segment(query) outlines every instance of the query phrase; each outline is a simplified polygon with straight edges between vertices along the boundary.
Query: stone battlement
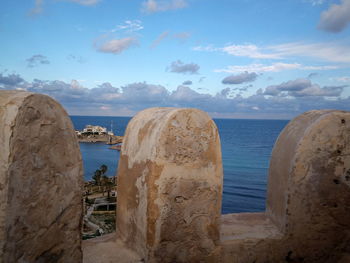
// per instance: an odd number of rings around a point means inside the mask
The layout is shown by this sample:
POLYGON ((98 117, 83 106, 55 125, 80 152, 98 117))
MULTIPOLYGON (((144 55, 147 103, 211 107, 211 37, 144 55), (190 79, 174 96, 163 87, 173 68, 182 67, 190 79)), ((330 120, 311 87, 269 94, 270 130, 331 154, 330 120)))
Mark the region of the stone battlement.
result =
POLYGON ((307 112, 292 120, 281 133, 274 147, 270 163, 266 210, 262 213, 245 213, 220 215, 223 178, 220 139, 215 124, 205 112, 196 109, 152 108, 138 113, 128 125, 124 139, 118 169, 118 181, 117 230, 115 234, 81 242, 82 198, 82 163, 78 143, 69 116, 57 102, 44 95, 15 91, 0 91, 0 262, 243 262, 350 262, 350 112, 324 110, 307 112))

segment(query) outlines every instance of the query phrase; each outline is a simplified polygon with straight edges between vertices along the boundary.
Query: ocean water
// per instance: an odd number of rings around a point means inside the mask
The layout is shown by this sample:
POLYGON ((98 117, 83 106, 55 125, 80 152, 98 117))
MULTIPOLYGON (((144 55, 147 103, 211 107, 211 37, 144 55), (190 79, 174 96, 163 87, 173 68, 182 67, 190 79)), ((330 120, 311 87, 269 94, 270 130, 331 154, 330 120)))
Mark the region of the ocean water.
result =
MULTIPOLYGON (((224 173, 224 183, 222 207, 222 213, 255 212, 264 211, 265 207, 268 167, 272 149, 275 142, 279 134, 289 121, 283 120, 249 120, 227 119, 214 119, 219 131, 221 142, 224 173)), ((90 180, 95 171, 103 164, 108 166, 107 175, 111 176, 116 173, 119 159, 119 151, 109 149, 109 146, 102 143, 80 143, 80 147, 82 155, 84 168, 84 179, 90 180)), ((131 118, 127 117, 107 117, 71 116, 72 121, 75 128, 81 130, 88 124, 104 126, 111 130, 111 122, 113 126, 113 132, 117 135, 123 135, 128 123, 131 118)))

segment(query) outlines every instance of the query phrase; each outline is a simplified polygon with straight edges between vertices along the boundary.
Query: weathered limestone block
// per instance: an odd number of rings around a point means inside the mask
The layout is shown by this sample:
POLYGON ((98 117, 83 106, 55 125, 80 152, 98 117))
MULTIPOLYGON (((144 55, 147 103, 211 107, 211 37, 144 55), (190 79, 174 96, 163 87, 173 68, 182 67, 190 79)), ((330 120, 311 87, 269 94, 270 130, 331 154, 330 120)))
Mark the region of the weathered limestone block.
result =
POLYGON ((270 217, 285 234, 285 238, 288 242, 288 251, 290 259, 302 259, 306 262, 320 262, 333 261, 337 255, 350 252, 350 121, 350 112, 334 111, 324 110, 326 111, 310 111, 294 119, 282 132, 274 148, 271 161, 268 190, 267 207, 267 212, 270 217))
POLYGON ((118 234, 128 247, 136 251, 148 262, 216 262, 220 253, 219 246, 219 232, 218 227, 221 211, 222 179, 223 175, 219 135, 214 123, 206 113, 195 109, 157 108, 152 108, 143 111, 136 115, 128 125, 124 139, 118 171, 118 185, 117 230, 118 234))
POLYGON ((62 107, 56 102, 47 96, 25 92, 11 91, 0 91, 0 248, 0 262, 82 262, 81 247, 82 189, 82 163, 79 148, 70 119, 62 107))
POLYGON ((324 110, 307 112, 299 116, 290 122, 281 133, 274 147, 270 164, 266 214, 253 213, 245 215, 243 221, 238 214, 227 215, 223 216, 222 236, 223 262, 254 262, 258 263, 269 262, 349 262, 350 252, 350 112, 324 110))

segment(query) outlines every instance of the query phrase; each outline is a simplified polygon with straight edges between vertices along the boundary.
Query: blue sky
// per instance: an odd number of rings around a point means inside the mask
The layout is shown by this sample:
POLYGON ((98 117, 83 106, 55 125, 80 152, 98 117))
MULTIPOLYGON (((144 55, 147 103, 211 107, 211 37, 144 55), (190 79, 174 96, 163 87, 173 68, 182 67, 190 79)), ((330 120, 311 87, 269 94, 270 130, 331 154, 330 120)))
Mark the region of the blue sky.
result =
POLYGON ((0 17, 0 89, 17 89, 48 94, 63 104, 71 115, 98 115, 131 116, 144 108, 157 106, 194 107, 206 110, 212 117, 237 118, 291 118, 307 110, 327 108, 350 110, 350 0, 235 0, 39 0, 19 1, 5 0, 1 2, 0 17))

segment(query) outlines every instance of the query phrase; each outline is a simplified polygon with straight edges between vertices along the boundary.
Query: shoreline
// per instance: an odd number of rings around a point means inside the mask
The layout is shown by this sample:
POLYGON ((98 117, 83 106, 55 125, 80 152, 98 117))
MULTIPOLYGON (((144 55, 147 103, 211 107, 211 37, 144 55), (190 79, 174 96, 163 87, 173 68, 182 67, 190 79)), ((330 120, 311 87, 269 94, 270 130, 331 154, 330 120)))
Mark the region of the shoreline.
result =
POLYGON ((107 135, 87 135, 89 136, 78 135, 77 137, 79 144, 80 142, 89 143, 93 143, 104 142, 109 145, 112 145, 122 143, 123 139, 123 136, 107 135))

